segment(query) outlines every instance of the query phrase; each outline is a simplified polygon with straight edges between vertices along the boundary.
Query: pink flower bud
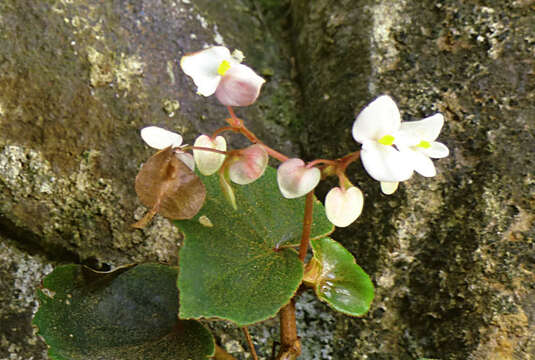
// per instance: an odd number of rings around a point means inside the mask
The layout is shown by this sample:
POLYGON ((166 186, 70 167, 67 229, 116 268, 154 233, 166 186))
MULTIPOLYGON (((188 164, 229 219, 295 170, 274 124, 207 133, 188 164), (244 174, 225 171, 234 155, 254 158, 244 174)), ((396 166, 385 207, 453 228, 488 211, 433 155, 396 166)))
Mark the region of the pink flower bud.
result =
POLYGON ((328 193, 325 199, 325 208, 327 217, 331 223, 338 227, 347 227, 359 217, 362 211, 364 201, 362 192, 356 187, 352 186, 347 189, 342 189, 339 187, 332 188, 328 193))
POLYGON ((316 167, 306 168, 304 161, 297 158, 293 158, 286 161, 280 165, 277 171, 277 179, 280 191, 284 197, 289 199, 301 197, 314 189, 320 181, 321 175, 321 171, 316 167))
POLYGON ((233 156, 228 167, 228 173, 231 181, 238 184, 243 185, 249 184, 259 178, 264 172, 267 166, 268 160, 268 155, 262 145, 255 144, 241 150, 233 156))
POLYGON ((225 73, 216 89, 215 94, 217 98, 223 105, 230 106, 247 106, 253 104, 259 95, 261 88, 265 81, 262 77, 258 76, 252 69, 242 64, 235 64, 228 69, 225 73))
MULTIPOLYGON (((225 155, 207 150, 198 150, 194 149, 193 154, 196 164, 199 170, 203 175, 208 176, 214 174, 222 165, 225 159, 225 155)), ((222 151, 226 151, 226 141, 222 136, 218 136, 214 139, 212 139, 206 135, 200 135, 195 141, 194 146, 214 149, 222 151)))

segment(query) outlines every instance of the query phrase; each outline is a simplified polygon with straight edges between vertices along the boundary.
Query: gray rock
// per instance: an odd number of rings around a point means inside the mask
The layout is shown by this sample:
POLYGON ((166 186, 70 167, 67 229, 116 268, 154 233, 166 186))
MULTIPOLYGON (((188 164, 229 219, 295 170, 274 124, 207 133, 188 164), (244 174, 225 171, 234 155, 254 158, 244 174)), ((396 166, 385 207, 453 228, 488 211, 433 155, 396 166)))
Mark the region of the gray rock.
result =
MULTIPOLYGON (((158 125, 183 134, 186 142, 192 143, 199 132, 211 132, 225 123, 226 111, 214 98, 205 99, 196 95, 193 82, 180 71, 178 64, 182 55, 209 45, 224 44, 232 48, 238 47, 248 55, 246 63, 272 74, 259 102, 260 106, 238 112, 258 135, 285 151, 292 151, 285 126, 292 122, 293 110, 285 99, 295 90, 289 79, 289 60, 279 57, 278 45, 274 41, 260 42, 264 26, 251 16, 249 8, 238 0, 215 4, 209 1, 143 1, 103 2, 95 0, 42 2, 10 0, 0 3, 0 209, 1 256, 23 264, 26 254, 33 254, 51 263, 62 262, 84 263, 102 270, 133 262, 154 261, 176 264, 181 235, 176 228, 158 215, 145 230, 134 230, 129 226, 147 211, 138 201, 134 191, 134 178, 140 166, 154 151, 144 146, 138 132, 143 126, 158 125), (9 253, 3 239, 10 239, 9 253)), ((30 323, 31 313, 25 310, 20 317, 3 303, 0 307, 3 317, 2 330, 20 320, 17 336, 12 334, 2 341, 3 356, 40 359, 33 346, 24 346, 30 340, 42 352, 43 344, 34 337, 30 323), (5 344, 15 338, 20 340, 14 348, 5 344)), ((19 271, 8 262, 0 274, 6 288, 5 295, 13 295, 12 303, 20 300, 10 279, 15 278, 27 285, 24 294, 33 294, 41 278, 24 279, 25 273, 9 273, 19 271)), ((246 144, 244 139, 232 137, 234 147, 246 144)))
POLYGON ((430 179, 414 176, 392 197, 380 195, 377 184, 360 168, 352 169, 351 179, 364 190, 366 199, 363 215, 352 227, 335 233, 334 237, 347 246, 377 285, 376 299, 369 314, 361 319, 340 318, 336 330, 339 341, 334 359, 417 359, 421 357, 447 359, 535 359, 534 287, 535 191, 535 122, 534 89, 535 16, 532 1, 488 1, 484 4, 452 0, 435 2, 383 1, 293 1, 296 62, 303 95, 304 117, 322 120, 308 123, 307 156, 325 155, 333 157, 358 148, 350 133, 354 115, 376 96, 387 92, 398 102, 404 120, 416 120, 440 111, 446 116, 446 123, 440 138, 452 151, 448 158, 436 161, 439 175, 430 179))
MULTIPOLYGON (((139 166, 152 152, 139 140, 139 128, 154 124, 182 133, 189 144, 199 132, 210 132, 220 126, 227 113, 214 99, 197 97, 193 83, 177 68, 181 55, 206 45, 222 43, 245 51, 247 63, 269 79, 257 104, 238 113, 264 142, 292 156, 334 158, 359 148, 349 133, 356 113, 376 96, 387 92, 397 101, 405 120, 420 119, 440 110, 447 120, 440 138, 452 150, 449 158, 435 161, 439 174, 433 178, 412 177, 390 198, 380 194, 377 184, 358 166, 351 166, 349 177, 367 196, 363 216, 352 226, 332 234, 351 251, 376 284, 376 297, 369 315, 356 319, 334 313, 306 292, 297 305, 305 359, 535 359, 535 146, 534 64, 535 38, 533 0, 470 2, 455 0, 428 2, 369 0, 261 2, 192 0, 103 2, 95 0, 39 2, 27 0, 6 0, 0 3, 0 294, 0 358, 5 359, 44 359, 45 345, 36 338, 29 322, 36 306, 34 292, 42 277, 58 262, 77 262, 104 269, 132 262, 157 261, 175 264, 181 235, 167 220, 157 216, 146 230, 131 230, 130 225, 146 211, 136 198, 132 185, 139 166)), ((222 345, 243 359, 249 355, 238 328, 219 321, 213 328, 222 345)), ((278 333, 276 318, 251 329, 261 354, 267 359, 278 333)), ((328 182, 317 189, 320 199, 330 187, 328 182)), ((233 137, 232 146, 242 146, 247 142, 233 137)))
POLYGON ((18 250, 10 240, 0 236, 0 346, 0 359, 14 360, 42 359, 46 358, 45 344, 35 336, 31 324, 32 317, 37 310, 38 304, 35 294, 35 290, 44 276, 52 271, 52 266, 49 261, 37 255, 33 256, 18 250))

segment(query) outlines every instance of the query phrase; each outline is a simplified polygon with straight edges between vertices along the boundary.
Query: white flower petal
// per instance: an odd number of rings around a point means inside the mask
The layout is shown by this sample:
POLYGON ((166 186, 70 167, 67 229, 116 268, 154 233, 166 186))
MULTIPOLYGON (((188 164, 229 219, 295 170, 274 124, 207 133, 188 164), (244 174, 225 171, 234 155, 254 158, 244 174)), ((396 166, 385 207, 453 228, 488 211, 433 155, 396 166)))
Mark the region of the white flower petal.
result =
POLYGON ((400 128, 400 133, 404 133, 420 140, 424 140, 430 142, 434 141, 438 136, 444 123, 444 118, 442 114, 438 113, 424 119, 418 121, 414 121, 402 122, 400 128))
POLYGON ((286 161, 280 165, 277 171, 277 181, 281 192, 284 197, 289 199, 301 197, 314 189, 321 179, 321 171, 317 168, 314 167, 310 168, 306 168, 303 160, 297 158, 293 158, 286 161))
MULTIPOLYGON (((206 176, 210 176, 219 170, 225 159, 225 155, 213 152, 193 149, 193 154, 197 167, 202 174, 206 176)), ((226 151, 226 140, 221 136, 217 136, 213 141, 208 135, 201 135, 195 140, 194 147, 203 147, 222 151, 226 151)))
POLYGON ((384 145, 371 141, 366 141, 363 145, 361 152, 361 159, 364 167, 371 177, 378 181, 393 182, 405 181, 411 177, 413 173, 413 167, 411 163, 411 157, 404 155, 391 146, 384 145))
POLYGON ((258 76, 252 69, 245 65, 241 64, 236 64, 231 66, 222 78, 216 90, 215 95, 222 104, 228 106, 248 106, 255 102, 265 81, 262 77, 258 76))
MULTIPOLYGON (((405 131, 401 130, 394 134, 393 133, 394 139, 394 144, 397 146, 406 147, 415 146, 419 144, 423 140, 415 134, 405 131)), ((402 121, 401 126, 403 126, 404 122, 403 123, 402 121)))
POLYGON ((215 93, 217 87, 221 79, 218 69, 221 63, 225 60, 231 62, 235 62, 231 57, 229 50, 225 47, 221 46, 214 46, 201 51, 189 54, 183 56, 180 63, 182 69, 187 75, 191 77, 198 88, 198 93, 204 96, 209 96, 215 93))
POLYGON ((432 161, 432 160, 419 150, 406 149, 408 150, 401 150, 402 153, 406 154, 410 157, 410 161, 413 166, 415 171, 421 175, 427 177, 432 177, 436 175, 436 170, 432 161))
POLYGON ((181 135, 159 127, 155 126, 149 126, 141 129, 140 134, 142 138, 148 146, 161 150, 166 148, 170 146, 177 147, 181 145, 183 140, 181 135))
POLYGON ((352 132, 353 137, 357 142, 362 143, 367 140, 373 140, 377 141, 386 135, 393 135, 399 128, 401 120, 399 111, 397 106, 390 96, 384 95, 379 97, 363 109, 357 117, 353 125, 352 132))
POLYGON ((355 221, 362 212, 364 199, 361 191, 356 187, 350 187, 349 189, 343 190, 339 187, 335 187, 329 191, 325 199, 325 208, 327 217, 331 223, 338 227, 346 227, 355 221))
POLYGON ((385 195, 390 195, 394 193, 397 189, 399 184, 399 182, 380 182, 381 190, 385 195))
POLYGON ((422 148, 423 149, 419 150, 427 156, 433 158, 443 158, 448 156, 449 154, 449 149, 443 144, 439 142, 431 142, 431 147, 426 149, 422 148))
POLYGON ((180 151, 176 151, 178 152, 175 152, 175 156, 180 160, 193 171, 195 170, 195 162, 193 157, 191 154, 180 151))

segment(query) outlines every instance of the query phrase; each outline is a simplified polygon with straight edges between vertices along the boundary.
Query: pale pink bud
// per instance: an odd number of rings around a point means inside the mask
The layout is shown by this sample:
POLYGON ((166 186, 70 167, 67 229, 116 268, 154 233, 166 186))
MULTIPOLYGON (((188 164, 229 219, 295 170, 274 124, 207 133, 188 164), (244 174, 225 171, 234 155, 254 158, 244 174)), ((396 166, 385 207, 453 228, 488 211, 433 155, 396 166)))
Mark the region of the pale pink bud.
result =
POLYGON ((255 144, 239 151, 230 162, 228 169, 228 173, 231 181, 238 184, 243 185, 249 184, 259 178, 264 172, 267 166, 268 160, 268 155, 262 145, 255 144))
POLYGON ((351 224, 358 218, 362 211, 364 201, 362 192, 356 187, 352 186, 347 189, 342 189, 339 187, 332 188, 328 193, 325 199, 325 208, 327 217, 331 223, 338 227, 345 227, 351 224))
POLYGON ((265 81, 262 77, 258 76, 252 69, 242 64, 235 64, 229 68, 221 79, 215 93, 216 97, 223 105, 230 106, 248 106, 255 102, 265 81))
MULTIPOLYGON (((202 174, 206 176, 212 175, 219 170, 225 159, 225 155, 207 150, 198 150, 194 149, 193 154, 197 167, 202 174)), ((222 136, 218 136, 214 139, 213 139, 206 135, 201 135, 195 140, 194 147, 201 147, 219 150, 222 151, 226 151, 226 141, 222 136)))
POLYGON ((314 189, 320 181, 321 175, 321 171, 316 167, 306 168, 304 161, 297 158, 293 158, 286 161, 280 165, 277 171, 277 179, 280 191, 284 197, 289 199, 301 197, 314 189))

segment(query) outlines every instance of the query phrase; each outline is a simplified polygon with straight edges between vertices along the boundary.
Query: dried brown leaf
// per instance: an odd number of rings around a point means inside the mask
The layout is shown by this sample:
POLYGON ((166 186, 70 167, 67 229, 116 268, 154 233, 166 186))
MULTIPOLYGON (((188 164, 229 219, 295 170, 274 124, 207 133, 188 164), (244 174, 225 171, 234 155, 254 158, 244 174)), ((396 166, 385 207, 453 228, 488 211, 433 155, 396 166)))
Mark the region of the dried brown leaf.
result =
POLYGON ((201 208, 204 202, 206 194, 206 190, 204 185, 198 176, 176 156, 174 151, 170 146, 152 156, 142 167, 136 178, 135 185, 136 192, 141 202, 146 206, 150 208, 152 212, 158 213, 165 217, 172 219, 189 219, 196 215, 201 208))

